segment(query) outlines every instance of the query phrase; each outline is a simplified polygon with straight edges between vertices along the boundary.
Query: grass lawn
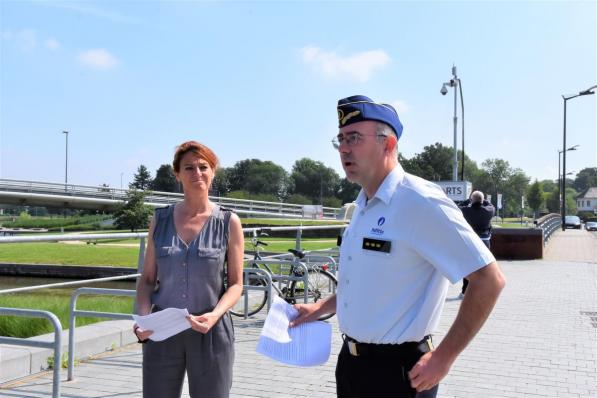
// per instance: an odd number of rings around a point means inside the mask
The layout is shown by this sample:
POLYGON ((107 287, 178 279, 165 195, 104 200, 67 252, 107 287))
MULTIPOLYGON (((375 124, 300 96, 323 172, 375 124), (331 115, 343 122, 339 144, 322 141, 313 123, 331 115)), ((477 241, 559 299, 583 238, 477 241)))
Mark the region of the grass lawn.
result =
POLYGON ((0 245, 0 262, 9 263, 56 264, 61 265, 98 265, 128 267, 137 267, 138 247, 124 247, 93 245, 57 243, 16 243, 14 244, 4 244, 0 245))
MULTIPOLYGON (((54 313, 59 319, 63 329, 69 329, 69 307, 70 299, 73 289, 43 289, 38 291, 5 295, 0 295, 0 307, 21 308, 44 310, 54 313)), ((9 316, 0 316, 0 335, 4 336, 25 338, 48 333, 53 331, 51 323, 45 319, 9 316)), ((107 312, 132 313, 133 297, 107 296, 82 296, 77 301, 77 309, 107 312)), ((97 318, 77 317, 76 322, 77 326, 81 326, 105 320, 105 318, 97 318)))

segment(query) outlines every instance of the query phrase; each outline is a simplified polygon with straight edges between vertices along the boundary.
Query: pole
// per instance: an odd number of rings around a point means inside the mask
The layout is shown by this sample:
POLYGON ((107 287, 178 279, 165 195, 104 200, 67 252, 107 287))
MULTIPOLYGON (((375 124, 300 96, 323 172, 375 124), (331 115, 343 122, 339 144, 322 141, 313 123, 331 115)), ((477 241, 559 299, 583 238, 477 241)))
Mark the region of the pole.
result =
POLYGON ((562 170, 561 196, 562 200, 561 209, 561 227, 564 232, 566 228, 565 223, 566 202, 565 201, 565 186, 566 164, 566 109, 567 99, 563 96, 564 104, 563 132, 563 145, 562 149, 563 153, 562 170))
POLYGON ((452 68, 453 79, 452 79, 454 91, 454 114, 453 118, 454 130, 454 147, 453 170, 453 181, 458 181, 457 162, 458 164, 457 155, 457 92, 456 85, 458 84, 456 74, 456 68, 454 65, 452 68))
POLYGON ((464 106, 463 101, 462 86, 461 79, 458 79, 458 86, 460 94, 461 112, 461 122, 462 142, 461 165, 461 181, 465 181, 465 141, 464 126, 465 122, 464 115, 464 106))
POLYGON ((558 194, 558 201, 559 201, 558 205, 558 209, 561 210, 561 176, 560 172, 561 168, 561 154, 562 152, 558 150, 558 174, 557 178, 558 194))

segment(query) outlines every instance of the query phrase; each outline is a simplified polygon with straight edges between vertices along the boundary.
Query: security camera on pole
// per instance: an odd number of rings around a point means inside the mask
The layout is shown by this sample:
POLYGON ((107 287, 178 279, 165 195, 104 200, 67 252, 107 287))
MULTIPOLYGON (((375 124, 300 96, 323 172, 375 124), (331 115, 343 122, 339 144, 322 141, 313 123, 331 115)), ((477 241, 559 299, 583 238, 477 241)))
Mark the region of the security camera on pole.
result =
POLYGON ((465 170, 464 159, 465 154, 464 147, 464 109, 462 91, 462 84, 456 73, 456 66, 452 66, 452 73, 453 77, 450 81, 443 83, 440 93, 445 96, 448 92, 448 86, 454 88, 454 113, 453 117, 454 139, 454 149, 453 166, 452 181, 443 181, 438 183, 444 190, 448 197, 457 202, 463 201, 467 199, 472 191, 472 186, 470 182, 465 181, 464 170, 465 170), (462 146, 461 169, 461 174, 460 181, 458 181, 458 168, 457 145, 457 104, 458 90, 460 93, 461 111, 462 119, 462 146))

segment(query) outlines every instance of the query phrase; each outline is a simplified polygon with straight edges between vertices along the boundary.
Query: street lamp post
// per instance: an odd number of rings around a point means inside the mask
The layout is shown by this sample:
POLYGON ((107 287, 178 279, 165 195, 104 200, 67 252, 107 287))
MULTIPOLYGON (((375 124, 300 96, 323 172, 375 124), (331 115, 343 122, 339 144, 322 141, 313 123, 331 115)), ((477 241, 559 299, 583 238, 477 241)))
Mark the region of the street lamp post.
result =
POLYGON ((454 138, 454 143, 453 174, 453 180, 458 181, 457 170, 458 166, 457 151, 457 93, 456 87, 458 87, 460 94, 462 121, 462 141, 461 170, 461 181, 464 181, 464 169, 465 171, 464 160, 465 153, 464 146, 464 110, 461 80, 457 77, 455 64, 452 68, 452 72, 453 78, 448 82, 443 83, 440 93, 445 96, 448 91, 446 86, 453 87, 454 89, 454 114, 453 118, 454 138))
POLYGON ((561 211, 562 196, 561 191, 562 186, 561 173, 561 157, 562 153, 569 151, 577 150, 577 149, 579 145, 575 145, 569 148, 568 148, 564 151, 558 150, 558 176, 557 180, 558 188, 558 192, 559 204, 558 209, 561 211))
POLYGON ((123 187, 123 172, 121 172, 120 175, 120 188, 122 191, 123 187))
POLYGON ((562 149, 563 153, 562 170, 562 181, 561 198, 562 202, 561 211, 561 226, 563 231, 566 231, 565 222, 566 209, 565 194, 565 186, 566 164, 566 111, 567 101, 574 98, 581 96, 590 95, 594 94, 594 89, 597 88, 597 85, 595 85, 586 90, 582 91, 577 94, 572 95, 568 96, 562 95, 564 103, 563 131, 563 144, 562 149))
POLYGON ((63 134, 65 134, 65 191, 67 190, 68 178, 68 136, 69 132, 67 131, 62 131, 63 134))

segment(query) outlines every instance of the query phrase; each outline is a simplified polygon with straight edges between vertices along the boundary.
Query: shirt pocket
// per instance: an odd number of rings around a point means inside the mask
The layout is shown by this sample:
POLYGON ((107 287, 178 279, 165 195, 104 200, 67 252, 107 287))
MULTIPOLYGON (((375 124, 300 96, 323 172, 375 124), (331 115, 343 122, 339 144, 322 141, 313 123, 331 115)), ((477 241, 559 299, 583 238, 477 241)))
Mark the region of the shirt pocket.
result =
POLYGON ((198 261, 197 274, 205 276, 216 276, 222 269, 223 264, 221 260, 222 250, 221 248, 197 248, 197 257, 198 261))

